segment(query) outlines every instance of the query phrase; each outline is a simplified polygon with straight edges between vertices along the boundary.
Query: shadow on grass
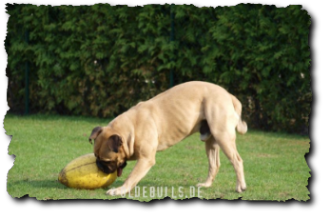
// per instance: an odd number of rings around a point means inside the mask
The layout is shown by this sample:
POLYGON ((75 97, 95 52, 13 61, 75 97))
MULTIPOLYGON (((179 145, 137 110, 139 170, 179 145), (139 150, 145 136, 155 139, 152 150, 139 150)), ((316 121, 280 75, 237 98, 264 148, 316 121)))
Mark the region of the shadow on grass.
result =
MULTIPOLYGON (((26 184, 35 188, 48 188, 67 189, 74 189, 65 186, 61 184, 58 180, 51 179, 49 180, 26 180, 14 181, 7 184, 11 186, 16 186, 24 184, 26 184)), ((100 188, 105 191, 111 188, 121 187, 120 186, 124 184, 124 179, 122 180, 117 180, 111 185, 105 188, 100 188)), ((155 182, 146 180, 139 183, 138 185, 140 188, 147 187, 158 187, 156 186, 155 186, 155 182)), ((180 186, 187 187, 191 186, 191 184, 183 183, 179 185, 174 183, 173 184, 169 183, 167 183, 166 187, 170 188, 172 187, 176 187, 180 186)), ((157 186, 161 186, 165 187, 165 185, 159 185, 157 186)), ((92 191, 94 190, 89 190, 92 191)))
MULTIPOLYGON (((156 185, 154 181, 153 181, 144 180, 140 182, 138 183, 140 184, 136 185, 142 189, 144 187, 150 188, 151 187, 168 187, 166 188, 171 189, 171 187, 179 187, 177 186, 185 187, 189 187, 193 185, 186 183, 180 183, 179 185, 176 183, 167 183, 166 185, 162 185, 158 183, 156 185)), ((113 184, 103 190, 107 190, 111 188, 114 188, 122 186, 124 184, 124 180, 116 180, 113 184)))
MULTIPOLYGON (((166 197, 183 199, 196 197, 199 198, 215 199, 216 198, 228 199, 228 197, 232 197, 233 193, 235 196, 234 190, 230 190, 218 191, 211 195, 208 188, 203 188, 199 191, 195 185, 187 184, 184 183, 179 185, 176 183, 167 182, 166 186, 160 182, 154 182, 146 180, 140 182, 136 187, 132 189, 130 193, 123 196, 118 196, 110 197, 104 193, 108 190, 112 188, 117 188, 123 185, 125 179, 118 180, 114 183, 106 188, 88 189, 76 189, 67 187, 56 180, 52 179, 50 180, 23 180, 11 182, 11 187, 25 187, 24 191, 29 190, 30 188, 32 198, 36 195, 35 191, 32 192, 32 190, 37 189, 42 189, 45 191, 52 190, 59 194, 61 198, 68 199, 77 199, 76 193, 71 193, 70 191, 74 192, 78 190, 84 191, 83 195, 77 198, 91 199, 95 198, 100 199, 117 198, 150 199, 162 199, 166 197)), ((52 193, 45 195, 38 195, 43 199, 54 199, 52 193), (46 198, 51 197, 53 198, 46 198)), ((230 199, 236 199, 236 195, 235 197, 230 199)))
POLYGON ((8 185, 12 186, 16 186, 24 184, 26 184, 33 187, 38 188, 53 188, 64 189, 68 189, 68 187, 66 187, 59 182, 58 180, 53 180, 53 179, 51 180, 24 180, 16 181, 8 183, 8 185))

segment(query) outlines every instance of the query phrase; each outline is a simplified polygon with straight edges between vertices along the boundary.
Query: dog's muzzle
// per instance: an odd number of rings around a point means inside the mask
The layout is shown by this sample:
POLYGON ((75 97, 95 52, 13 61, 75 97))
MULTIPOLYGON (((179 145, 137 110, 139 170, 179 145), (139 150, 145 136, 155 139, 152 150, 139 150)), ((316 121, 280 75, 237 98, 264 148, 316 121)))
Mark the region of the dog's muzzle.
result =
POLYGON ((97 159, 96 162, 96 164, 99 170, 101 170, 103 172, 108 174, 113 173, 117 170, 117 175, 118 177, 122 175, 123 168, 125 168, 127 164, 127 162, 126 161, 119 166, 120 167, 108 168, 110 167, 106 165, 101 161, 97 159))
POLYGON ((111 169, 107 166, 101 161, 100 160, 96 160, 96 164, 99 169, 100 170, 105 173, 109 174, 115 172, 116 170, 116 168, 111 169))

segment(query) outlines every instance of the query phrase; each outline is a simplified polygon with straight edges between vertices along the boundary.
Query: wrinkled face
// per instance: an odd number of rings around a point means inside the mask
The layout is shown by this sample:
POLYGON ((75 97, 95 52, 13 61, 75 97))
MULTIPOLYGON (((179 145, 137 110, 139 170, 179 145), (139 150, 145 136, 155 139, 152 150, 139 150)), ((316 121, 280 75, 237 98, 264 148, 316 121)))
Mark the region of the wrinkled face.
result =
POLYGON ((117 171, 117 176, 121 176, 123 168, 127 165, 123 148, 123 142, 120 136, 116 134, 112 133, 112 131, 108 128, 95 127, 93 130, 89 139, 90 141, 94 140, 94 154, 96 158, 96 163, 98 168, 102 171, 106 173, 112 173, 117 171))

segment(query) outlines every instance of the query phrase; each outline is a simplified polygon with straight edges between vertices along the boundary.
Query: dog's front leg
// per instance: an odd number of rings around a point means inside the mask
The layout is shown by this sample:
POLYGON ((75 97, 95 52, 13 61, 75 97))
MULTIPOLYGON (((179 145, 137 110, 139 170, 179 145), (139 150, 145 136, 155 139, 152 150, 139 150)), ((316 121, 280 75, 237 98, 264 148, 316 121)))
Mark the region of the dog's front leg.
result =
POLYGON ((120 187, 111 189, 106 192, 106 194, 111 195, 123 195, 127 193, 136 186, 139 181, 145 176, 150 169, 155 163, 155 158, 151 159, 147 159, 145 158, 143 159, 139 159, 136 164, 132 171, 126 180, 124 184, 120 187))

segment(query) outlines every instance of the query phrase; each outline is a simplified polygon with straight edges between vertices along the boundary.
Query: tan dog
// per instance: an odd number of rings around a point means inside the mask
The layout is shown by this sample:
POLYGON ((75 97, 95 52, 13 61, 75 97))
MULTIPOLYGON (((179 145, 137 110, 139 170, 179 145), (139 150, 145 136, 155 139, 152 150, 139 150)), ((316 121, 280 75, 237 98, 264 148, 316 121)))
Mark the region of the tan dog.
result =
POLYGON ((155 157, 157 151, 164 150, 177 143, 192 134, 199 131, 201 134, 201 140, 205 142, 206 151, 209 162, 209 169, 208 176, 205 182, 196 185, 202 187, 207 187, 211 186, 220 166, 219 153, 220 147, 232 164, 236 172, 237 178, 236 192, 243 192, 246 188, 243 167, 243 162, 237 150, 235 141, 236 137, 235 127, 240 134, 246 133, 247 129, 246 123, 241 120, 241 113, 242 107, 240 102, 236 98, 221 87, 210 83, 197 81, 182 84, 174 87, 164 92, 145 102, 141 102, 127 111, 117 117, 105 127, 97 127, 93 129, 89 140, 94 140, 94 151, 99 169, 105 172, 110 173, 117 171, 117 175, 120 176, 127 160, 137 160, 136 165, 124 183, 121 187, 108 190, 106 194, 113 195, 119 195, 127 193, 142 179, 156 162, 155 157))

